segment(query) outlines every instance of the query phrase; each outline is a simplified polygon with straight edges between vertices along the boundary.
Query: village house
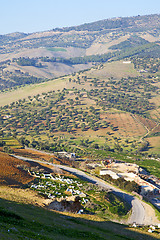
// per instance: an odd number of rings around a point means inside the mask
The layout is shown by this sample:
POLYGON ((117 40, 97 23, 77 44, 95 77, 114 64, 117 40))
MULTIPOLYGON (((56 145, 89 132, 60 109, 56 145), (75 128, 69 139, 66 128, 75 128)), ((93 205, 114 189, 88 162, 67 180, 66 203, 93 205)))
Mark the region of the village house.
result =
MULTIPOLYGON (((141 188, 141 193, 139 193, 143 196, 148 196, 146 195, 151 194, 153 195, 160 191, 159 190, 156 186, 151 183, 147 181, 146 181, 139 176, 133 172, 117 172, 117 168, 116 167, 116 172, 113 171, 108 169, 101 169, 100 171, 100 175, 108 175, 112 177, 114 179, 123 178, 127 181, 135 181, 141 188)), ((127 166, 129 166, 128 163, 127 166)), ((125 169, 124 166, 123 169, 125 169)))
POLYGON ((65 157, 69 159, 70 160, 76 160, 76 156, 75 153, 61 152, 57 152, 57 153, 60 157, 64 157, 65 159, 65 157))

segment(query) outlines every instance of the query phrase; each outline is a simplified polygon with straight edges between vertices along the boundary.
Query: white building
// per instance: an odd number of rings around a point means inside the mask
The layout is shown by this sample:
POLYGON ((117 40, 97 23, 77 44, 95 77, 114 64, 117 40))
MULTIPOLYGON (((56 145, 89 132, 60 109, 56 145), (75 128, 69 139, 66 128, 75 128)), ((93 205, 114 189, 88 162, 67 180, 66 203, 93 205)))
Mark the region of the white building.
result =
POLYGON ((119 177, 116 173, 110 170, 106 169, 101 169, 100 171, 100 175, 109 175, 114 179, 118 179, 119 177))
POLYGON ((71 160, 75 160, 76 158, 76 154, 74 153, 62 152, 58 152, 59 156, 64 157, 65 157, 71 160))

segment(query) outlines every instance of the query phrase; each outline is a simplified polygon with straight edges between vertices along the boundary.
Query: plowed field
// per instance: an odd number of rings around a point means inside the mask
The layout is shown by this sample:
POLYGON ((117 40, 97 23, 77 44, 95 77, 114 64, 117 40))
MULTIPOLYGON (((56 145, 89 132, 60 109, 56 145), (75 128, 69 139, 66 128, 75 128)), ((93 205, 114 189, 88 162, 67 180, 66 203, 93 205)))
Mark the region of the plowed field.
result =
POLYGON ((152 120, 145 118, 144 118, 140 116, 136 116, 136 118, 150 130, 151 130, 156 126, 156 122, 155 122, 152 120))
POLYGON ((137 118, 128 113, 107 113, 107 119, 114 127, 118 127, 119 130, 118 131, 122 136, 127 137, 135 137, 142 136, 146 133, 146 129, 144 128, 143 124, 140 123, 137 119, 137 118))

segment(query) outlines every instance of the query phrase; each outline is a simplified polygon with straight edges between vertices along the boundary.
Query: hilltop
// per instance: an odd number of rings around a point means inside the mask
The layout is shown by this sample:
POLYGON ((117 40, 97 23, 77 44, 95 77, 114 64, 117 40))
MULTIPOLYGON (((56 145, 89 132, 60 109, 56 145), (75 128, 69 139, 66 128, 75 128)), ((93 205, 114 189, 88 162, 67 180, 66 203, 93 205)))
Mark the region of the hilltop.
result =
POLYGON ((160 35, 159 26, 160 28, 160 15, 145 15, 147 16, 142 16, 123 18, 118 18, 108 19, 73 27, 54 29, 49 31, 32 33, 31 34, 17 33, 13 33, 0 36, 0 51, 1 57, 0 64, 2 70, 0 84, 0 89, 11 88, 21 85, 40 82, 89 68, 93 65, 116 59, 122 59, 131 56, 138 56, 159 57, 160 53, 159 49, 160 35))
POLYGON ((93 42, 104 44, 111 41, 121 39, 122 36, 126 36, 129 34, 142 35, 144 39, 148 40, 150 35, 150 41, 156 40, 154 42, 159 40, 159 35, 160 15, 154 15, 138 16, 134 17, 122 18, 116 18, 103 20, 78 26, 73 27, 61 28, 57 28, 49 31, 32 33, 30 34, 18 33, 14 33, 5 35, 1 35, 1 53, 12 52, 21 48, 32 49, 30 48, 49 47, 47 48, 56 47, 70 47, 86 49, 92 46, 93 42))

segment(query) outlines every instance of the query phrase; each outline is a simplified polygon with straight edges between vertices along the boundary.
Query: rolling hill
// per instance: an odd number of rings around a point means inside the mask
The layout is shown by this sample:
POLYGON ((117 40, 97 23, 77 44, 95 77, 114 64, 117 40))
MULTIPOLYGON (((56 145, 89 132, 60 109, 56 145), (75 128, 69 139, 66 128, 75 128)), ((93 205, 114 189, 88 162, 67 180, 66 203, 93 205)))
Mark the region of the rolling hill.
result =
MULTIPOLYGON (((137 164, 159 178, 160 174, 159 160, 160 154, 160 22, 160 14, 151 15, 108 19, 73 27, 58 28, 47 31, 27 34, 21 33, 13 33, 0 36, 0 145, 2 152, 0 152, 0 195, 1 199, 0 218, 1 229, 0 238, 5 239, 63 239, 95 239, 158 239, 159 233, 158 229, 151 235, 147 232, 148 228, 143 226, 135 230, 125 225, 116 224, 109 221, 111 212, 114 219, 120 215, 114 215, 117 207, 124 213, 125 203, 115 198, 109 199, 108 195, 95 187, 94 191, 84 184, 87 195, 92 201, 88 208, 93 214, 76 215, 69 213, 61 213, 48 211, 46 202, 49 200, 35 193, 33 189, 26 189, 23 187, 35 179, 26 170, 38 167, 50 172, 45 165, 17 160, 6 153, 11 153, 42 160, 59 162, 91 172, 86 163, 95 161, 100 163, 107 159, 120 160, 137 164), (65 151, 75 153, 78 161, 70 161, 64 158, 53 158, 42 151, 53 153, 65 151), (30 149, 16 149, 20 147, 30 149), (40 151, 35 152, 33 148, 40 151)), ((59 182, 56 186, 56 192, 62 187, 59 182)), ((46 182, 46 192, 50 191, 48 182, 46 182)), ((39 183, 43 189, 43 180, 39 183)))
POLYGON ((160 39, 160 33, 159 29, 160 23, 160 15, 147 15, 145 16, 140 16, 124 18, 116 18, 103 20, 74 27, 55 29, 49 31, 26 34, 22 33, 13 33, 0 36, 0 55, 1 53, 0 66, 1 70, 0 77, 0 90, 11 88, 37 82, 41 82, 46 80, 73 73, 81 70, 90 68, 93 64, 97 64, 116 59, 122 59, 131 56, 146 56, 159 57, 160 55, 159 45, 160 39), (31 60, 26 63, 27 59, 31 60))
MULTIPOLYGON (((88 70, 83 71, 54 80, 51 80, 45 83, 41 83, 28 86, 12 91, 0 94, 1 110, 1 125, 4 132, 11 132, 16 134, 18 138, 25 136, 29 141, 31 146, 33 141, 42 141, 44 145, 49 144, 48 149, 55 151, 68 150, 82 154, 89 154, 95 150, 95 143, 99 144, 97 147, 103 155, 105 151, 117 151, 138 153, 139 152, 153 154, 159 154, 159 113, 159 77, 158 79, 159 69, 153 72, 153 67, 160 62, 156 59, 144 60, 144 58, 134 58, 127 61, 114 61, 95 66, 88 70), (142 72, 141 67, 147 61, 148 64, 142 72), (62 143, 56 147, 56 139, 62 143), (147 148, 141 148, 144 142, 147 148)), ((42 149, 42 146, 35 146, 42 149)))

